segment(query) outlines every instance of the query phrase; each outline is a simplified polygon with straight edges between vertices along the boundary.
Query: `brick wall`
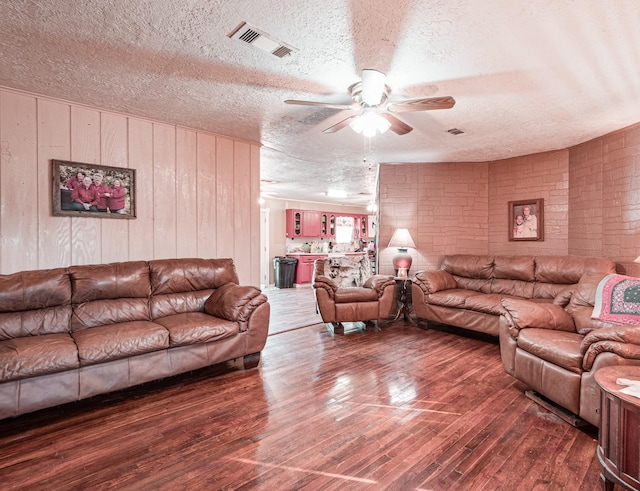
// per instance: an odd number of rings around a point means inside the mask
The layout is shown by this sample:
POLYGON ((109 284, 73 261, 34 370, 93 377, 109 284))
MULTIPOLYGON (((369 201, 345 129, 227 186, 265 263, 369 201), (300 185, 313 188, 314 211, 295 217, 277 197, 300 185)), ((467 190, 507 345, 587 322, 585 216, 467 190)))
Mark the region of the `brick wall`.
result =
POLYGON ((640 277, 640 266, 632 261, 640 255, 640 123, 576 146, 569 149, 569 178, 571 184, 569 198, 569 219, 571 224, 569 237, 570 253, 582 255, 593 255, 610 257, 618 263, 619 272, 640 277))
POLYGON ((416 243, 412 271, 436 267, 442 255, 456 253, 517 255, 521 254, 601 256, 610 258, 618 263, 618 272, 640 277, 640 264, 632 262, 640 253, 640 123, 567 149, 517 157, 488 163, 453 163, 385 164, 380 169, 380 252, 379 263, 381 273, 392 273, 391 258, 396 251, 385 247, 396 227, 408 227, 416 243), (509 223, 508 202, 540 198, 544 199, 544 241, 509 241, 509 223))
POLYGON ((525 254, 538 255, 568 255, 568 150, 562 150, 529 155, 489 163, 489 228, 488 249, 490 254, 517 255, 525 254), (544 241, 509 241, 509 229, 513 225, 509 223, 509 201, 544 199, 543 209, 544 241))
POLYGON ((405 227, 409 229, 417 247, 411 251, 414 258, 411 272, 436 267, 441 256, 452 253, 486 254, 488 231, 488 166, 484 163, 427 163, 423 164, 381 164, 380 175, 380 253, 378 261, 381 273, 388 274, 393 273, 391 259, 397 250, 386 247, 396 227, 405 227))

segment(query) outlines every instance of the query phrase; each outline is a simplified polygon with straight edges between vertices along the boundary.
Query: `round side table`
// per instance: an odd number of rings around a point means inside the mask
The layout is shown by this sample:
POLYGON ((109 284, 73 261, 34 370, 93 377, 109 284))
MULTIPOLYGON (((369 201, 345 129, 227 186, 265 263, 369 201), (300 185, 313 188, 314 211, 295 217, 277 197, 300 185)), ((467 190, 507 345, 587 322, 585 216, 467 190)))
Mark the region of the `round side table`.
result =
POLYGON ((640 398, 625 394, 619 391, 627 386, 617 384, 616 380, 620 378, 632 380, 640 382, 640 366, 610 366, 598 370, 595 375, 595 379, 601 390, 601 400, 599 438, 597 450, 597 456, 601 469, 601 477, 603 488, 608 491, 613 491, 614 483, 629 489, 640 490, 640 398))

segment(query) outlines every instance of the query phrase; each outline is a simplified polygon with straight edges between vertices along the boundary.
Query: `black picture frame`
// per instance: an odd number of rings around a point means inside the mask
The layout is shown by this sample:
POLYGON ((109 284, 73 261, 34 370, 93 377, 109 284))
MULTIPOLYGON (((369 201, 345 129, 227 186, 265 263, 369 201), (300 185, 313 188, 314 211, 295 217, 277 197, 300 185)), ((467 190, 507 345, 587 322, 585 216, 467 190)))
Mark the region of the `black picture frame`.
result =
MULTIPOLYGON (((136 219, 135 195, 136 187, 136 169, 116 167, 55 159, 51 161, 52 193, 52 216, 123 219, 136 219), (124 202, 121 198, 106 198, 106 209, 98 211, 96 206, 89 205, 89 209, 78 209, 80 205, 77 200, 74 205, 72 186, 83 185, 76 182, 80 172, 86 177, 90 177, 93 184, 93 178, 98 174, 102 176, 102 182, 112 190, 117 186, 116 181, 120 181, 120 186, 125 188, 124 202), (116 203, 116 206, 124 205, 119 210, 112 210, 110 206, 111 202, 116 203), (72 181, 75 176, 76 181, 72 181)), ((99 204, 104 205, 104 198, 99 204)))
POLYGON ((534 199, 515 201, 509 201, 508 205, 509 223, 509 241, 544 241, 544 199, 539 199, 534 199))

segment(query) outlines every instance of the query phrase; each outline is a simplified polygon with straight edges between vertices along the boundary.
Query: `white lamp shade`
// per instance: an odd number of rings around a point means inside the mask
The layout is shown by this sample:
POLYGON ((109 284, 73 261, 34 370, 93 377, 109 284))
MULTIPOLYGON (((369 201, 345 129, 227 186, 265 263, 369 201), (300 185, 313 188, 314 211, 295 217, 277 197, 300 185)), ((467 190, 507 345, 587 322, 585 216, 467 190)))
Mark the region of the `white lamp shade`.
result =
POLYGON ((389 241, 388 247, 409 248, 416 248, 415 244, 408 229, 406 228, 397 228, 389 241))

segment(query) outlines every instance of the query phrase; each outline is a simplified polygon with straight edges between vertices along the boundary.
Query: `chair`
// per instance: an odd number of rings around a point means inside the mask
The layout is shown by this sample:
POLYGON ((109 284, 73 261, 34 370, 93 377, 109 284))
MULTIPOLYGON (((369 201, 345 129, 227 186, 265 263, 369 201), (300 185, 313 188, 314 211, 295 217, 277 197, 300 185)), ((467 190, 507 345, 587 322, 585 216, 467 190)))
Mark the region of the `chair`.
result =
POLYGON ((323 320, 329 329, 338 334, 344 334, 344 322, 372 322, 377 329, 379 319, 388 320, 394 301, 395 281, 392 275, 373 275, 368 256, 342 256, 317 259, 314 264, 314 271, 312 283, 316 300, 317 307, 323 320))

